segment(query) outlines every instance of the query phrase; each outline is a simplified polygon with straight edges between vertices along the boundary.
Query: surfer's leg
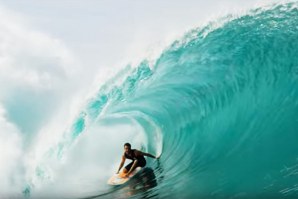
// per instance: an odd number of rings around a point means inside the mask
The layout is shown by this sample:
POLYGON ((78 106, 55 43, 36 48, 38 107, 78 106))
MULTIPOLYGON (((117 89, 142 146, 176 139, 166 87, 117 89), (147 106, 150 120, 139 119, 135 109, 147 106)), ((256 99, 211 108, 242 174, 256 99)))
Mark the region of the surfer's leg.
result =
POLYGON ((146 163, 145 157, 144 159, 140 159, 138 163, 138 166, 143 167, 145 167, 146 163))
POLYGON ((130 169, 132 166, 134 162, 134 161, 130 163, 126 166, 125 167, 123 170, 124 173, 127 173, 130 169))

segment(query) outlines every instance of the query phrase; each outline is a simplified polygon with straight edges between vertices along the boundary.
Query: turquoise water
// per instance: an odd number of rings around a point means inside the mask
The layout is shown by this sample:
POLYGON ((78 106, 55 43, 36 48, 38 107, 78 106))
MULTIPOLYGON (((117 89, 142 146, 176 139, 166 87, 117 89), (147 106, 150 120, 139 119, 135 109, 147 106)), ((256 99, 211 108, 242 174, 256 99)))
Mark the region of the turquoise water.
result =
MULTIPOLYGON (((163 153, 159 161, 148 160, 148 167, 154 170, 145 173, 133 183, 116 189, 102 185, 100 191, 89 192, 84 197, 94 194, 104 198, 149 197, 164 198, 282 198, 298 198, 298 2, 293 2, 254 10, 240 17, 227 17, 211 23, 207 26, 191 30, 165 50, 154 63, 146 59, 136 67, 127 66, 112 79, 98 89, 95 95, 90 99, 60 143, 49 151, 50 155, 60 159, 67 155, 65 151, 76 141, 87 135, 92 126, 103 125, 107 128, 112 128, 119 123, 125 123, 133 129, 141 129, 145 138, 140 138, 137 142, 142 149, 154 154, 163 153)), ((33 185, 24 191, 25 195, 34 190, 33 185)), ((41 169, 38 176, 42 176, 45 171, 41 169)), ((101 147, 101 140, 94 140, 101 147)), ((117 144, 110 142, 110 149, 117 144)), ((103 161, 98 164, 111 164, 103 161)), ((118 160, 112 164, 119 164, 118 160)))

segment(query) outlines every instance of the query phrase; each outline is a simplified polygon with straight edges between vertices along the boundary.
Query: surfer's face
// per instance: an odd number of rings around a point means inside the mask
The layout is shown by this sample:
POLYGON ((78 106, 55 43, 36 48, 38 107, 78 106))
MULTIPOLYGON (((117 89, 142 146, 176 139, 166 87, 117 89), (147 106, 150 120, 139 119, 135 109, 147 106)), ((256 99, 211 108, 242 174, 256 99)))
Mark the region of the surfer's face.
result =
POLYGON ((131 149, 130 148, 129 146, 124 146, 124 149, 125 153, 129 153, 131 149))

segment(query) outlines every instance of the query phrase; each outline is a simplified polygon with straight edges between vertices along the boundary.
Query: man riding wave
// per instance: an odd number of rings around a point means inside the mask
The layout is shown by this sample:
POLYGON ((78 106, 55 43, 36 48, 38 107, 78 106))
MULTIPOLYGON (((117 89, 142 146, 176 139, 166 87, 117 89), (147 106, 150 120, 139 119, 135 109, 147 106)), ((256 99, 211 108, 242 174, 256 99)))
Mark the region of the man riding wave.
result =
POLYGON ((146 161, 144 157, 145 156, 146 156, 157 159, 160 158, 151 154, 140 151, 135 149, 131 149, 131 144, 129 143, 125 143, 124 146, 124 154, 122 155, 122 159, 118 170, 117 173, 118 174, 124 164, 126 159, 129 159, 133 161, 130 163, 123 169, 124 177, 128 177, 137 167, 143 167, 146 165, 146 161))

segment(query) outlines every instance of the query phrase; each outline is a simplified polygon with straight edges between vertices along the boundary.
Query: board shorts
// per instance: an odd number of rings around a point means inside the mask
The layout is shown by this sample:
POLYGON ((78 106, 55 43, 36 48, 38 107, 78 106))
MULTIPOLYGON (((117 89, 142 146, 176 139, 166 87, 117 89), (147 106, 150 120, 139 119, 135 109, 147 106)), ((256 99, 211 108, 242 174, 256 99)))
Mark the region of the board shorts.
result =
MULTIPOLYGON (((138 160, 136 168, 137 167, 144 167, 146 164, 146 160, 144 159, 136 159, 138 160)), ((133 164, 135 162, 133 161, 126 166, 125 167, 126 170, 129 171, 133 164)))

